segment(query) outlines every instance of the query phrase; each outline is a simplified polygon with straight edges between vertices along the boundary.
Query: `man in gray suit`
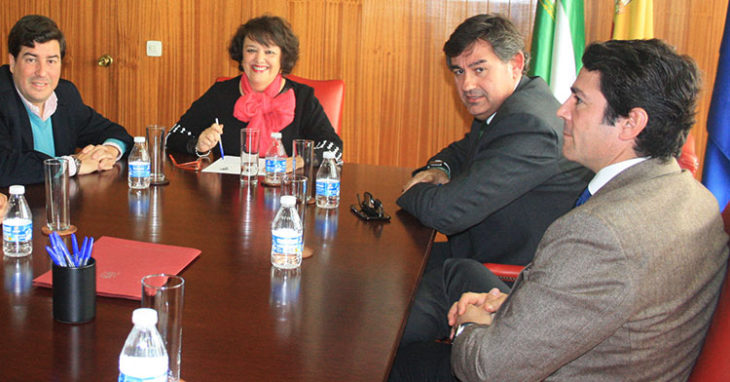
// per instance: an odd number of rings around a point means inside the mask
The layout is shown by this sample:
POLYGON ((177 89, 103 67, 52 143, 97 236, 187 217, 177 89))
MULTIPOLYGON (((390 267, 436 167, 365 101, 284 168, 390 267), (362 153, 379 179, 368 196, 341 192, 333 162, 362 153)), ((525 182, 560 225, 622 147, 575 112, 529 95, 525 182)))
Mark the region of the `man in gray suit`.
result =
POLYGON ((467 109, 474 117, 471 129, 464 138, 451 144, 433 157, 426 166, 415 171, 397 204, 415 216, 424 224, 448 235, 448 243, 434 244, 418 293, 417 304, 413 306, 401 345, 439 335, 448 336, 448 330, 437 332, 438 328, 446 325, 445 316, 449 306, 429 303, 429 296, 442 296, 441 266, 445 258, 471 258, 483 262, 524 265, 532 259, 539 241, 547 226, 571 208, 590 178, 590 172, 576 163, 566 160, 561 153, 563 136, 562 123, 555 114, 559 104, 544 81, 538 77, 530 78, 523 75, 529 61, 524 49, 524 38, 509 20, 499 15, 482 14, 467 19, 457 27, 444 46, 447 65, 452 72, 458 93, 467 109))
MULTIPOLYGON (((452 345, 431 343, 404 357, 394 366, 393 379, 452 380, 449 365, 459 380, 526 381, 549 380, 567 381, 606 380, 686 380, 699 353, 726 273, 728 247, 718 206, 713 196, 686 171, 681 171, 675 159, 693 122, 700 77, 695 63, 658 40, 596 42, 588 47, 583 58, 584 66, 572 88, 572 96, 557 112, 565 122, 563 154, 597 172, 587 189, 594 196, 553 223, 542 238, 533 262, 525 268, 508 295, 495 289, 485 293, 465 293, 452 307, 447 316, 456 333, 452 345)), ((486 279, 492 276, 480 264, 456 259, 445 264, 446 271, 483 272, 486 279)))

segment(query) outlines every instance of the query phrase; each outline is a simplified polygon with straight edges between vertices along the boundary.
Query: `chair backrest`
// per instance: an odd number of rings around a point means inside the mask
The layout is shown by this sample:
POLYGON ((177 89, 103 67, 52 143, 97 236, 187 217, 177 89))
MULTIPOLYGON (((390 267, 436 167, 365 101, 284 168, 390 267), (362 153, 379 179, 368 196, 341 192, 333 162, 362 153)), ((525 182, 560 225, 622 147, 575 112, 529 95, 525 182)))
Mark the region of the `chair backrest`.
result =
POLYGON ((308 79, 289 74, 287 77, 293 81, 307 85, 314 89, 314 93, 322 106, 337 134, 340 136, 342 112, 344 100, 344 91, 345 85, 343 80, 336 79, 334 80, 316 80, 308 79))
MULTIPOLYGON (((713 315, 712 321, 699 357, 695 364, 691 375, 688 381, 697 382, 730 381, 730 278, 726 275, 716 309, 713 315)), ((730 203, 725 208, 722 214, 725 226, 725 230, 730 235, 730 203)))
POLYGON ((685 169, 691 172, 694 177, 699 167, 699 161, 697 156, 695 152, 695 141, 693 135, 689 134, 687 139, 681 151, 680 157, 678 158, 678 162, 681 168, 685 169))
MULTIPOLYGON (((345 85, 343 80, 313 80, 291 75, 285 76, 293 81, 307 85, 314 89, 314 94, 317 98, 322 106, 336 133, 340 136, 341 126, 342 112, 344 101, 344 89, 345 85)), ((217 77, 218 82, 230 79, 232 77, 217 77)))

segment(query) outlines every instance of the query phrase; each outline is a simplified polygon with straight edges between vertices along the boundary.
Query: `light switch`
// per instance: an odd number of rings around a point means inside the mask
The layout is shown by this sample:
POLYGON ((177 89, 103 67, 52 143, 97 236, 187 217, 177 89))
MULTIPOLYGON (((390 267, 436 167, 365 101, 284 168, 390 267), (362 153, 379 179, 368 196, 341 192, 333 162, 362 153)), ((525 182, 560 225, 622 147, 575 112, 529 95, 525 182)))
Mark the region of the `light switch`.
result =
POLYGON ((160 57, 162 54, 162 42, 160 41, 149 40, 147 43, 146 48, 146 52, 147 56, 152 57, 160 57))

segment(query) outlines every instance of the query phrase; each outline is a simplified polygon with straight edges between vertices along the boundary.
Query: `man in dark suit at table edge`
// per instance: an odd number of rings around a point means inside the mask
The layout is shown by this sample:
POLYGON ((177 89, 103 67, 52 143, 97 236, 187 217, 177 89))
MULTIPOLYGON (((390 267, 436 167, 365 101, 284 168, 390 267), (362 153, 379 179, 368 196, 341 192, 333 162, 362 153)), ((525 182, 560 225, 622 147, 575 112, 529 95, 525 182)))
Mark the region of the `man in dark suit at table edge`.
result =
MULTIPOLYGON (((401 353, 391 375, 392 380, 455 380, 451 368, 460 381, 505 381, 686 380, 698 356, 716 306, 727 267, 728 243, 716 199, 687 171, 682 171, 675 160, 694 122, 697 95, 699 91, 699 72, 692 58, 681 56, 659 39, 594 43, 585 50, 582 69, 571 90, 573 94, 557 112, 565 121, 564 155, 597 172, 588 187, 589 199, 553 223, 544 234, 533 262, 523 270, 509 295, 486 285, 500 282, 479 263, 458 258, 445 263, 446 272, 466 272, 485 282, 482 293, 464 293, 447 315, 455 333, 453 345, 433 342, 413 345, 401 353)), ((447 286, 449 294, 458 293, 447 286)))
POLYGON ((106 119, 90 107, 84 104, 76 87, 70 82, 60 78, 62 60, 65 54, 65 37, 54 22, 45 16, 30 15, 22 17, 13 27, 8 37, 9 65, 0 66, 0 186, 43 182, 43 160, 61 156, 68 158, 70 175, 84 174, 111 169, 114 165, 132 146, 132 138, 123 127, 106 119), (82 150, 74 155, 77 148, 82 150))
POLYGON ((415 216, 424 224, 448 235, 448 244, 435 242, 400 345, 431 338, 435 335, 447 336, 445 314, 450 306, 437 304, 443 294, 441 265, 446 258, 471 258, 483 262, 524 265, 532 259, 538 242, 547 226, 571 208, 590 178, 590 172, 576 163, 566 160, 561 153, 563 141, 562 124, 556 114, 559 104, 544 81, 538 77, 531 78, 524 75, 530 58, 524 50, 524 38, 509 20, 499 15, 482 14, 469 18, 457 27, 444 46, 447 64, 454 76, 458 94, 474 119, 470 130, 464 138, 451 144, 430 159, 426 166, 416 170, 396 203, 415 216))

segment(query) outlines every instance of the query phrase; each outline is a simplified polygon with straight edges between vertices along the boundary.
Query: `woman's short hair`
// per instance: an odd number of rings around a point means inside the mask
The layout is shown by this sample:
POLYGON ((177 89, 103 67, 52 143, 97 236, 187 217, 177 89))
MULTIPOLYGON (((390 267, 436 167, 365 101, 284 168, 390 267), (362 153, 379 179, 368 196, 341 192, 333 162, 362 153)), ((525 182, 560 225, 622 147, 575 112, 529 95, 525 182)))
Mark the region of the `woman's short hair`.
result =
POLYGON ((229 48, 229 53, 231 58, 239 63, 239 70, 243 72, 243 67, 241 63, 243 58, 243 42, 246 37, 266 46, 277 45, 281 50, 281 70, 283 74, 290 74, 298 59, 299 55, 299 41, 297 37, 293 32, 289 23, 285 20, 279 17, 266 15, 251 19, 239 27, 237 31, 231 40, 229 48))

